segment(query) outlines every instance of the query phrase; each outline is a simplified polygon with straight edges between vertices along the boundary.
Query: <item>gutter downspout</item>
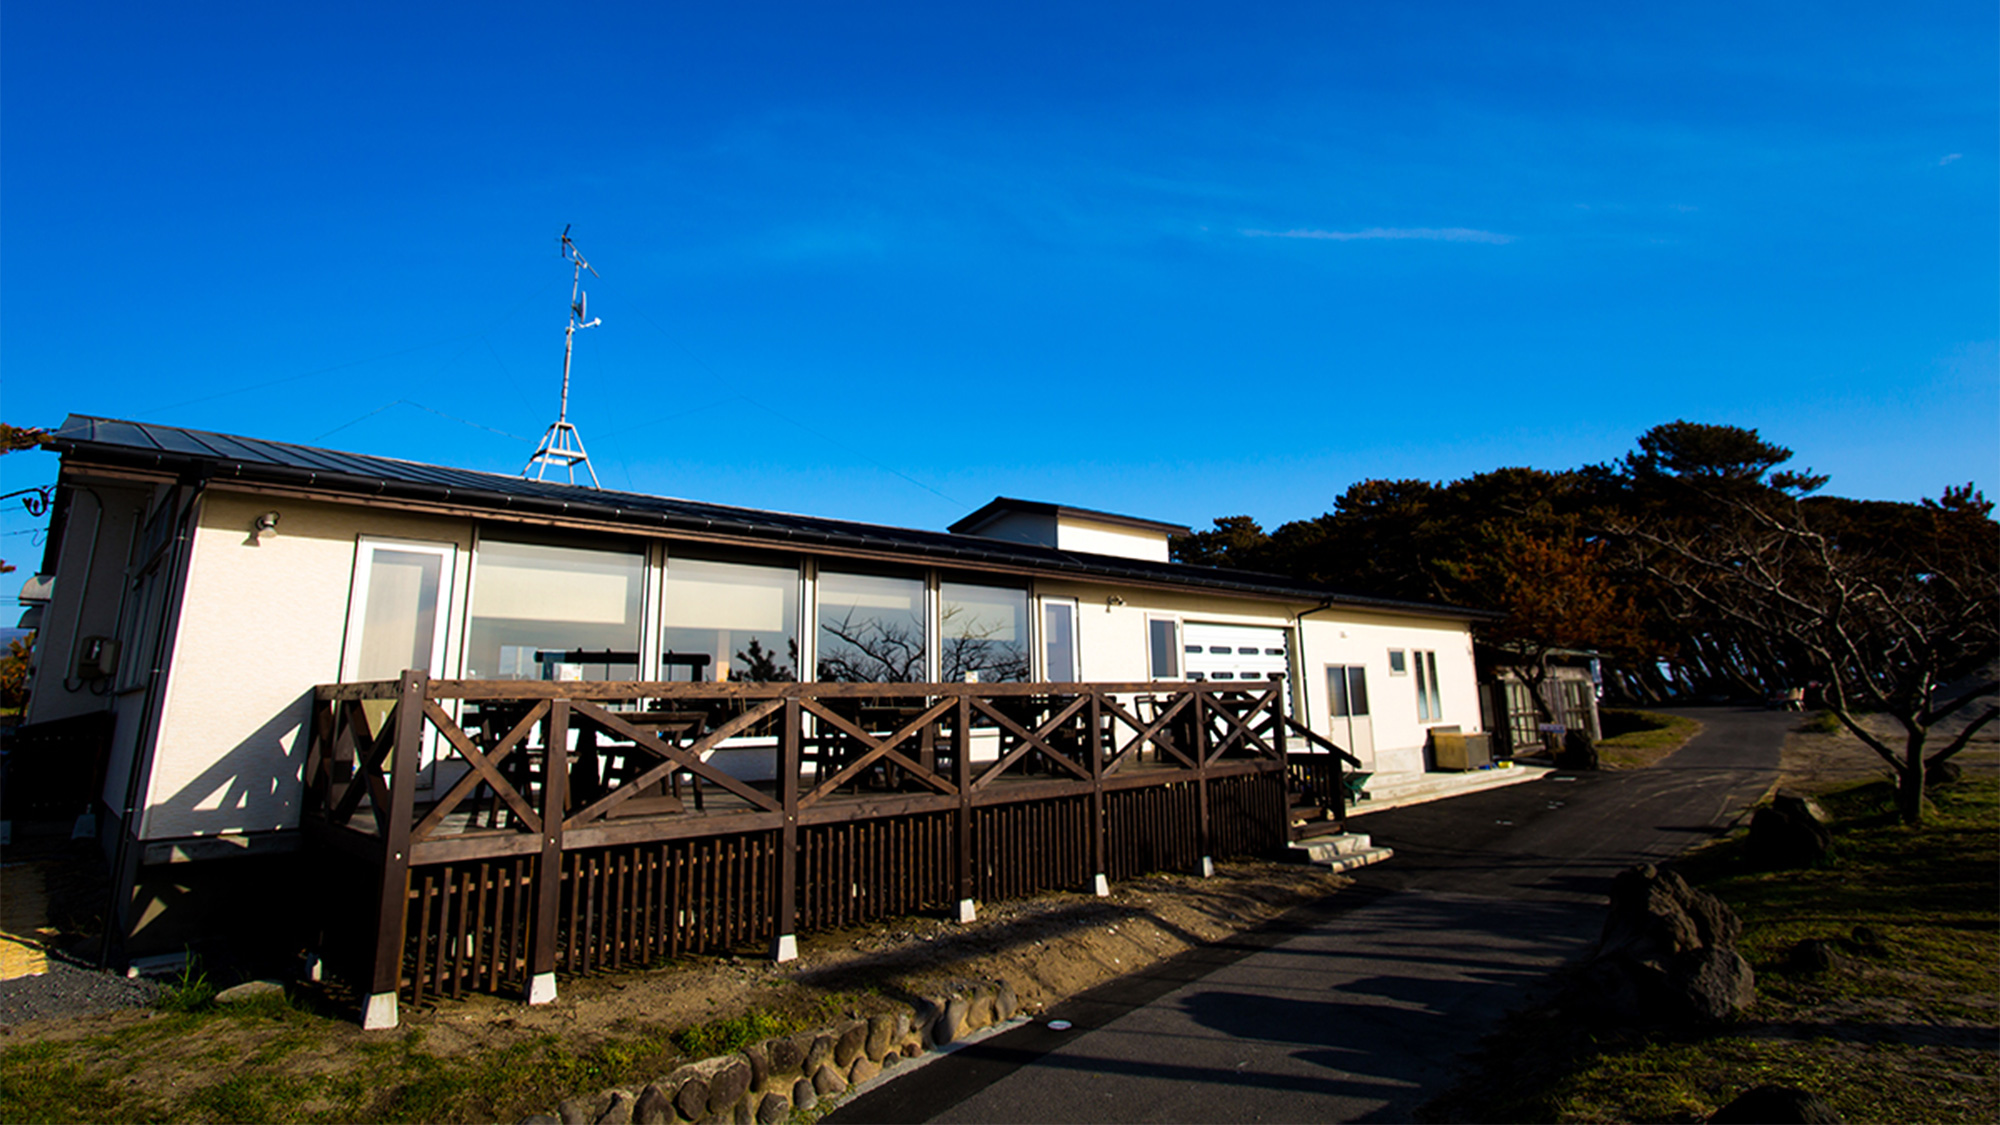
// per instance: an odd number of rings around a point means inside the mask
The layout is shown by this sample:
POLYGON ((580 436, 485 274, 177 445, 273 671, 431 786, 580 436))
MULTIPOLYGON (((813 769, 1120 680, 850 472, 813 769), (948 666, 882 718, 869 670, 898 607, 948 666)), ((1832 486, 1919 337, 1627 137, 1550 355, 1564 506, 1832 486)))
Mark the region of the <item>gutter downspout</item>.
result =
POLYGON ((1293 619, 1298 628, 1296 635, 1299 648, 1301 674, 1297 680, 1293 697, 1295 713, 1294 718, 1303 725, 1310 726, 1302 716, 1310 714, 1307 696, 1309 676, 1305 674, 1305 652, 1303 622, 1306 617, 1335 608, 1335 603, 1329 600, 1315 607, 1299 612, 1293 619))

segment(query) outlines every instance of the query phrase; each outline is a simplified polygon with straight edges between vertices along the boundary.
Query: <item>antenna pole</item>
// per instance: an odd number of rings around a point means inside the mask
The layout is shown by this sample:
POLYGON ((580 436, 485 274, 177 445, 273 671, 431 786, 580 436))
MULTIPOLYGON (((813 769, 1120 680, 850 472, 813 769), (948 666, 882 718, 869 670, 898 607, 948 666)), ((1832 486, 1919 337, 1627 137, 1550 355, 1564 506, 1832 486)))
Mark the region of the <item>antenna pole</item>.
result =
POLYGON ((595 277, 600 276, 576 247, 566 226, 561 238, 561 256, 573 264, 573 283, 568 322, 566 327, 562 385, 558 419, 548 430, 523 470, 524 479, 532 472, 535 480, 543 480, 549 465, 559 465, 567 471, 569 483, 576 484, 574 469, 579 463, 585 468, 593 488, 601 488, 577 429, 567 421, 567 414, 575 333, 580 328, 591 328, 601 324, 601 318, 586 319, 587 295, 581 286, 581 274, 587 270, 595 277))

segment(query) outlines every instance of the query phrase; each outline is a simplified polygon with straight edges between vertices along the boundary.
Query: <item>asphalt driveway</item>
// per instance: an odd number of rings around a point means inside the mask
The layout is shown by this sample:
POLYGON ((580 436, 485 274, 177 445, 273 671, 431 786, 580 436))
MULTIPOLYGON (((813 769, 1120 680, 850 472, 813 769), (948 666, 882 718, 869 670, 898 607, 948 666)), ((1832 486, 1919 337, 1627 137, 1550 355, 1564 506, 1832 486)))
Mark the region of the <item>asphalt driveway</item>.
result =
POLYGON ((1036 1021, 933 1062, 845 1104, 826 1119, 833 1122, 1407 1121, 1415 1107, 1452 1084, 1459 1058, 1596 936, 1610 879, 1630 864, 1667 858, 1734 822, 1774 781, 1783 736, 1798 716, 1760 711, 1704 709, 1683 711, 1704 721, 1704 733, 1654 768, 1641 771, 1574 774, 1353 818, 1353 827, 1397 849, 1394 860, 1358 872, 1356 886, 1232 941, 1203 948, 1060 1005, 1036 1021), (1068 1031, 1049 1030, 1051 1018, 1071 1021, 1068 1031))

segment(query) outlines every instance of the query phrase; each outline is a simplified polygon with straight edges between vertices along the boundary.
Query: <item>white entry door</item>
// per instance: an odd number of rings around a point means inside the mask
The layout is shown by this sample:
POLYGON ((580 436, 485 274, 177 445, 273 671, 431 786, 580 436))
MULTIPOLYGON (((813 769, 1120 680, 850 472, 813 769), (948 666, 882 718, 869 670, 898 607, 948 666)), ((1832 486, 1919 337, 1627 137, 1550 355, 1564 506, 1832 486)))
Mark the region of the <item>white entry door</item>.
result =
POLYGON ((1365 668, 1360 665, 1327 665, 1329 720, 1328 737, 1372 768, 1374 747, 1365 668))
MULTIPOLYGON (((444 674, 448 622, 456 547, 451 544, 363 538, 358 541, 341 678, 345 682, 395 680, 406 670, 421 669, 436 677, 444 674)), ((428 788, 432 781, 433 735, 427 725, 418 788, 428 788)), ((378 730, 392 706, 387 700, 370 700, 363 703, 373 729, 378 730)))
POLYGON ((455 545, 363 538, 358 542, 346 644, 342 665, 342 681, 394 680, 409 669, 424 669, 434 676, 442 675, 455 545))

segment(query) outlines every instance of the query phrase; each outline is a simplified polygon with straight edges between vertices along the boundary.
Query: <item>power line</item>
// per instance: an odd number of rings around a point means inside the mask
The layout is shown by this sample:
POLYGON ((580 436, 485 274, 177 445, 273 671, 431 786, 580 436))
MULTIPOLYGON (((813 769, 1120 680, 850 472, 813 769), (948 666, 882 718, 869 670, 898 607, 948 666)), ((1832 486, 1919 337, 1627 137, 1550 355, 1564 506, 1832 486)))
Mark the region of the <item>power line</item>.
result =
POLYGON ((319 441, 399 405, 406 405, 467 426, 486 431, 519 442, 527 443, 534 440, 474 421, 440 411, 413 400, 397 399, 382 405, 311 439, 319 441))

